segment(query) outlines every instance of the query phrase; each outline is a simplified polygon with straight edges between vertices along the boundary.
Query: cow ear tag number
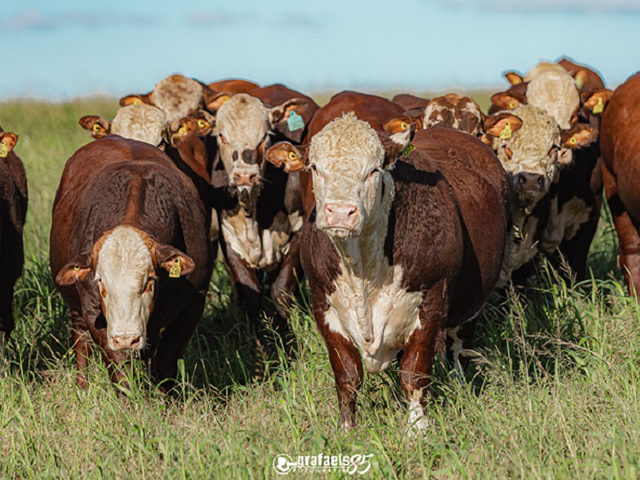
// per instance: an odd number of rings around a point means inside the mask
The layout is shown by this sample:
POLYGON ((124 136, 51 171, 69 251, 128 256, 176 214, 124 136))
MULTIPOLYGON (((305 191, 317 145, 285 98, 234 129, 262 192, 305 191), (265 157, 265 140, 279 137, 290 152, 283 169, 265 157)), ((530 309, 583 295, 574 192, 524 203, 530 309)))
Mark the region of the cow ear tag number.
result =
POLYGON ((180 259, 181 258, 177 257, 174 262, 169 272, 169 277, 172 278, 179 278, 181 275, 181 269, 182 271, 180 259))
POLYGON ((402 152, 402 154, 406 159, 412 151, 415 150, 415 146, 411 143, 409 143, 402 152))
POLYGON ((512 134, 512 131, 510 126, 510 122, 505 122, 505 126, 501 132, 500 133, 500 139, 505 140, 510 138, 512 134))
POLYGON ((293 132, 304 128, 304 122, 303 118, 294 111, 291 111, 288 120, 287 118, 287 123, 289 131, 293 132))
POLYGON ((598 100, 596 104, 593 108, 592 112, 596 115, 602 113, 604 109, 604 105, 603 102, 602 97, 598 97, 598 100))

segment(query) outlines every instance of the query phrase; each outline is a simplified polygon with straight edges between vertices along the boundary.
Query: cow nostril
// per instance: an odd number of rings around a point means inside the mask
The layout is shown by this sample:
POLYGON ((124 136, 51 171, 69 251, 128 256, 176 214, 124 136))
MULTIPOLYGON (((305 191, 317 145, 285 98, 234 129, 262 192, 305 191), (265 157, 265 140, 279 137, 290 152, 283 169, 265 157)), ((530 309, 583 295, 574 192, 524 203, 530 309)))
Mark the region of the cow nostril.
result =
POLYGON ((544 187, 544 178, 543 176, 539 176, 538 179, 538 184, 540 187, 544 187))
POLYGON ((347 215, 350 217, 354 215, 357 211, 357 207, 354 206, 349 210, 347 215))
POLYGON ((252 184, 258 183, 258 175, 254 173, 249 176, 249 179, 250 183, 254 183, 252 184))
POLYGON ((527 181, 526 177, 522 175, 519 175, 518 180, 520 186, 522 187, 526 185, 527 181))
POLYGON ((140 336, 139 336, 132 338, 130 342, 130 347, 133 348, 137 347, 140 343, 140 336))

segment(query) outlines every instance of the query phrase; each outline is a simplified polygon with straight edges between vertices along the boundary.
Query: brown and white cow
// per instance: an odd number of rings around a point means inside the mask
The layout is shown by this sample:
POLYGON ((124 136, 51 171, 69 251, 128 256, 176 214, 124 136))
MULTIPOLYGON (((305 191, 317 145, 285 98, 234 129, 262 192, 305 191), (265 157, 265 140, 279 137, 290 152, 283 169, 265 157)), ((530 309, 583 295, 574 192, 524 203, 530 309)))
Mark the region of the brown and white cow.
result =
POLYGON ((299 266, 299 232, 302 226, 302 209, 298 174, 290 175, 265 161, 264 154, 273 141, 288 139, 296 142, 307 130, 308 122, 318 107, 312 99, 282 85, 275 85, 252 90, 250 95, 225 93, 224 101, 206 104, 208 108, 215 110, 215 125, 210 133, 217 141, 218 153, 213 165, 212 178, 225 178, 214 186, 215 205, 220 223, 220 243, 230 275, 242 306, 245 310, 253 327, 260 333, 259 318, 262 308, 262 295, 265 273, 269 274, 270 294, 278 313, 276 325, 282 334, 286 329, 284 319, 297 289, 301 270, 299 266))
POLYGON ((27 179, 23 163, 13 150, 18 140, 18 136, 10 132, 5 132, 0 126, 0 263, 3 267, 0 277, 0 368, 2 368, 4 353, 4 343, 15 327, 15 322, 13 314, 13 294, 15 283, 22 273, 24 261, 23 230, 26 218, 28 199, 27 179))
POLYGON ((414 428, 423 428, 428 425, 423 410, 434 357, 445 329, 457 332, 464 323, 477 316, 499 275, 506 237, 506 180, 504 171, 490 149, 469 135, 441 126, 419 131, 410 145, 413 127, 390 137, 379 132, 350 112, 330 122, 304 148, 285 143, 276 145, 268 153, 269 160, 290 170, 308 169, 312 171, 315 196, 315 210, 305 221, 301 254, 304 269, 310 284, 314 314, 318 328, 327 346, 337 388, 340 407, 340 421, 346 429, 355 425, 356 395, 363 378, 363 362, 372 374, 385 369, 400 350, 404 350, 400 371, 400 381, 409 405, 409 421, 414 428))
POLYGON ((209 239, 209 217, 192 183, 162 151, 148 144, 111 135, 82 147, 67 161, 54 201, 50 242, 51 271, 57 288, 69 306, 73 344, 78 368, 77 383, 82 387, 87 387, 86 370, 92 339, 99 347, 114 382, 127 383, 120 365, 130 359, 130 353, 136 351, 150 363, 151 373, 158 380, 170 379, 176 374, 177 363, 201 316, 215 257, 209 239))
POLYGON ((603 88, 580 93, 571 74, 557 68, 541 68, 530 82, 517 84, 508 91, 494 95, 492 111, 503 109, 512 109, 527 103, 541 108, 551 115, 563 129, 563 137, 571 139, 574 133, 579 133, 572 147, 572 155, 563 162, 563 170, 552 189, 549 210, 543 216, 541 225, 544 229, 544 251, 551 255, 557 247, 579 279, 584 277, 586 269, 586 261, 589 248, 597 227, 601 203, 602 185, 597 131, 601 109, 612 93, 603 88), (592 126, 589 143, 579 132, 586 133, 586 123, 592 126))
POLYGON ((616 89, 604 112, 601 129, 601 143, 603 162, 603 173, 606 196, 618 237, 619 265, 622 269, 631 295, 637 296, 640 291, 640 234, 638 230, 640 223, 640 193, 638 186, 640 179, 640 73, 637 73, 616 89))

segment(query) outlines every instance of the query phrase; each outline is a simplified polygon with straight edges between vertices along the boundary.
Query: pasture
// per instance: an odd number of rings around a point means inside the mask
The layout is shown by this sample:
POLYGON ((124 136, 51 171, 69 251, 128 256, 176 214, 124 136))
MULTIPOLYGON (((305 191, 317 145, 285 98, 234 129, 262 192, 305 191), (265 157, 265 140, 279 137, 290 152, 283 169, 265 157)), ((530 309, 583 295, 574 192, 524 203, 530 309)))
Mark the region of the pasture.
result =
MULTIPOLYGON (((290 322, 297 341, 289 355, 276 338, 262 353, 255 352, 248 326, 234 302, 223 264, 217 263, 204 316, 180 366, 178 393, 166 396, 146 379, 144 368, 135 368, 132 391, 119 397, 95 351, 90 366, 90 389, 81 392, 75 385, 75 361, 68 351, 71 345, 66 307, 52 285, 48 262, 48 242, 52 202, 65 160, 79 147, 92 140, 77 124, 78 117, 89 113, 111 118, 118 105, 114 99, 90 98, 55 104, 23 100, 0 103, 0 125, 20 135, 16 151, 26 165, 31 199, 25 237, 26 269, 16 288, 16 330, 6 348, 7 364, 0 383, 0 478, 250 478, 277 477, 271 463, 277 454, 302 455, 374 454, 367 476, 397 478, 499 478, 503 476, 533 478, 637 478, 640 474, 640 308, 630 297, 616 265, 616 235, 605 208, 589 258, 590 278, 578 284, 562 277, 562 266, 542 265, 538 275, 526 292, 509 291, 493 295, 483 313, 478 334, 475 365, 462 385, 449 377, 451 366, 439 361, 435 367, 431 406, 426 412, 431 428, 414 439, 406 436, 406 416, 395 363, 380 376, 366 376, 358 402, 358 427, 346 435, 339 426, 337 401, 327 353, 314 324, 307 296, 291 311, 290 322)), ((488 96, 481 92, 474 96, 486 111, 488 96)))

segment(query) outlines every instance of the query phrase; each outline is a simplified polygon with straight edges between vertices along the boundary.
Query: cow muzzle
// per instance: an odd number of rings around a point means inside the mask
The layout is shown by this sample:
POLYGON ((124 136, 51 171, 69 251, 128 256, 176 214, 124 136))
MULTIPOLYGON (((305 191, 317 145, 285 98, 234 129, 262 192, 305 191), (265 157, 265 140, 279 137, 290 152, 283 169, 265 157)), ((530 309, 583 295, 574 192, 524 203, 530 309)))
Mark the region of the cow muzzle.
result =
POLYGON ((327 231, 330 235, 343 238, 354 234, 360 225, 361 221, 361 215, 358 206, 352 203, 326 203, 323 208, 323 213, 324 221, 321 228, 327 231))
POLYGON ((109 336, 108 342, 111 349, 115 351, 126 350, 132 350, 137 351, 143 349, 145 344, 144 336, 137 334, 121 334, 109 336))
POLYGON ((521 172, 516 175, 514 179, 515 188, 521 209, 528 215, 531 213, 537 202, 544 192, 546 187, 545 175, 527 172, 521 172))

